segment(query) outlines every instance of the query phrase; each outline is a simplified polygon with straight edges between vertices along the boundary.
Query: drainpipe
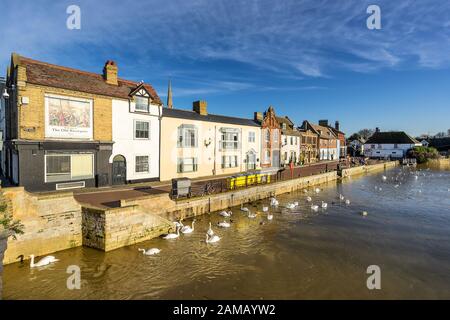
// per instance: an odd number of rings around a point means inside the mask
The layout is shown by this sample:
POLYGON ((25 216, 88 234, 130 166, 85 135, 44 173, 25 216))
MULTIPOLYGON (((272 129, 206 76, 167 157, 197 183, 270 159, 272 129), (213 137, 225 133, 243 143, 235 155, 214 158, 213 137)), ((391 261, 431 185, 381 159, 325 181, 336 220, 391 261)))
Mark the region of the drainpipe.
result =
POLYGON ((158 173, 158 180, 161 181, 161 139, 162 121, 162 107, 158 106, 158 112, 159 130, 159 154, 158 173))

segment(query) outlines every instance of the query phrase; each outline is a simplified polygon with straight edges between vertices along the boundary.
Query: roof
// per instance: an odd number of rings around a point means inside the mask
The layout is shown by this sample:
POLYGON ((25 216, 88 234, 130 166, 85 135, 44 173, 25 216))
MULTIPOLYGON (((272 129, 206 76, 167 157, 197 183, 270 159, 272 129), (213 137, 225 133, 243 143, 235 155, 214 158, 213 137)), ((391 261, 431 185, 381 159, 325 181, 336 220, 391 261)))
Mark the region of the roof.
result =
POLYGON ((332 138, 336 139, 337 137, 336 135, 331 128, 309 123, 312 128, 319 134, 320 138, 324 139, 328 139, 332 138))
POLYGON ((389 132, 376 132, 370 137, 368 139, 365 143, 368 144, 419 144, 421 143, 404 132, 402 131, 391 131, 389 132))
MULTIPOLYGON (((27 83, 78 91, 88 93, 125 99, 129 99, 130 92, 134 90, 141 83, 118 78, 118 85, 114 85, 106 83, 102 74, 98 74, 79 70, 43 62, 20 56, 19 57, 19 65, 26 67, 27 83)), ((161 100, 153 87, 150 84, 144 83, 142 85, 148 92, 156 104, 161 104, 161 100)))
POLYGON ((201 115, 194 111, 179 109, 168 108, 164 107, 163 109, 162 116, 165 117, 194 120, 199 121, 215 122, 220 123, 225 123, 239 125, 260 127, 260 123, 252 119, 239 118, 220 115, 209 114, 205 115, 201 115))
POLYGON ((429 142, 429 146, 437 148, 439 150, 446 150, 450 149, 450 137, 445 137, 441 138, 433 138, 428 141, 429 142))
POLYGON ((286 124, 286 129, 282 129, 282 134, 285 135, 295 136, 299 136, 301 135, 299 131, 298 130, 294 128, 294 124, 290 119, 288 116, 280 117, 276 116, 276 119, 280 125, 281 129, 283 126, 281 125, 286 124))

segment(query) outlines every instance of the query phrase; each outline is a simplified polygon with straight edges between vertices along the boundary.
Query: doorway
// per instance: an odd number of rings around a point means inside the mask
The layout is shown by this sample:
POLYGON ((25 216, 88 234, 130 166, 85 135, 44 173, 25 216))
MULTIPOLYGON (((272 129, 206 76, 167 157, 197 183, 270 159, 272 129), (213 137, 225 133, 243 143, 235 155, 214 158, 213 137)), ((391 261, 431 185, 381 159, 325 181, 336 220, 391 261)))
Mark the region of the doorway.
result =
POLYGON ((126 182, 126 162, 125 158, 121 155, 116 155, 113 160, 112 171, 112 184, 115 185, 125 184, 126 182))

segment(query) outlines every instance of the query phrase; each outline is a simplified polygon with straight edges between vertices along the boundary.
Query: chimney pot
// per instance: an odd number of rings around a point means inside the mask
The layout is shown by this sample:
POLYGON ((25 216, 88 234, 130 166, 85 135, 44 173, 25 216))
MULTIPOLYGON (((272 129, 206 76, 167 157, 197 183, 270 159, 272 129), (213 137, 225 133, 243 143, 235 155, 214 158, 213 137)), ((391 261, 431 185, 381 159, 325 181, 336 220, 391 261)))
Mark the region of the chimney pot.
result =
POLYGON ((196 112, 201 115, 207 115, 207 102, 205 101, 194 101, 193 104, 193 111, 196 112))
POLYGON ((328 120, 319 120, 319 125, 321 126, 328 127, 328 120))
POLYGON ((340 131, 340 125, 339 121, 335 121, 335 129, 339 131, 340 131))
POLYGON ((263 120, 263 116, 262 112, 254 112, 254 120, 257 121, 262 122, 263 120))
POLYGON ((380 131, 379 127, 376 127, 375 132, 379 133, 380 131))

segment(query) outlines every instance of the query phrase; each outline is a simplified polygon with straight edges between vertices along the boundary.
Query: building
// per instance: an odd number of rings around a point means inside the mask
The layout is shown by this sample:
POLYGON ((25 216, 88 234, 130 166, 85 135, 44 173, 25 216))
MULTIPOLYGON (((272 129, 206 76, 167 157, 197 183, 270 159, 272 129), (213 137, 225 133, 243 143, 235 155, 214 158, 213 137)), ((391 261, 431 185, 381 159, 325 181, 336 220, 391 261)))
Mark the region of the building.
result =
POLYGON ((195 101, 193 105, 193 111, 165 107, 162 111, 161 140, 161 172, 160 179, 165 181, 174 178, 184 177, 193 178, 216 175, 229 175, 247 171, 251 171, 260 168, 261 128, 258 119, 247 119, 210 114, 208 113, 206 101, 195 101))
MULTIPOLYGON (((340 125, 339 121, 335 121, 335 125, 334 127, 328 126, 334 133, 337 136, 338 140, 338 158, 346 158, 347 156, 347 147, 346 142, 345 133, 340 130, 340 125)), ((329 122, 326 120, 325 120, 325 121, 329 122)))
POLYGON ((318 147, 319 141, 319 134, 306 119, 302 124, 302 125, 298 130, 300 133, 301 142, 300 145, 300 163, 303 165, 311 164, 317 162, 319 159, 319 151, 318 147))
POLYGON ((286 116, 282 117, 276 117, 277 120, 281 128, 281 165, 285 166, 291 163, 295 165, 300 164, 300 139, 301 135, 299 131, 294 127, 294 123, 286 116))
POLYGON ((402 158, 406 156, 407 151, 411 149, 416 146, 421 146, 421 143, 404 132, 402 131, 396 132, 392 131, 388 132, 381 132, 377 127, 375 133, 365 142, 364 147, 364 152, 365 156, 372 158, 402 158))
POLYGON ((442 155, 446 156, 450 154, 450 137, 444 137, 440 138, 432 138, 428 140, 429 143, 429 147, 433 147, 437 149, 440 153, 442 155))
POLYGON ((266 112, 263 114, 259 112, 255 112, 255 119, 260 123, 261 127, 261 132, 262 136, 261 139, 262 143, 261 148, 261 167, 266 171, 278 171, 280 167, 281 163, 281 159, 280 155, 281 151, 281 128, 276 116, 274 108, 270 105, 266 112))
MULTIPOLYGON (((126 80, 118 78, 118 68, 114 62, 108 61, 104 66, 102 74, 87 72, 34 60, 13 53, 7 75, 6 83, 8 95, 5 111, 6 124, 5 137, 5 176, 14 184, 23 186, 30 191, 45 191, 110 185, 113 179, 126 172, 127 178, 134 176, 127 171, 130 164, 138 171, 154 166, 150 156, 146 165, 143 158, 137 159, 134 153, 140 147, 140 142, 132 142, 133 146, 124 149, 123 145, 130 143, 129 137, 134 135, 136 130, 143 131, 141 124, 136 124, 135 119, 140 121, 142 115, 147 119, 155 116, 155 105, 160 105, 159 97, 150 85, 126 80), (118 162, 117 153, 125 157, 119 166, 125 165, 126 170, 114 168, 114 161, 118 162), (117 132, 119 123, 127 130, 128 136, 117 132), (149 112, 137 110, 148 101, 149 112), (117 139, 117 147, 113 147, 113 136, 117 137, 121 136, 124 140, 117 139), (134 162, 139 161, 139 166, 134 162)), ((159 149, 159 137, 153 145, 154 148, 159 149)), ((158 168, 151 168, 150 173, 158 172, 158 168)))
POLYGON ((348 148, 348 154, 349 154, 354 157, 364 156, 364 145, 365 141, 363 138, 359 137, 358 138, 351 140, 349 140, 347 144, 348 148))
POLYGON ((5 114, 6 102, 8 95, 6 89, 6 80, 4 77, 0 77, 0 139, 0 173, 2 176, 5 168, 4 154, 3 147, 4 142, 5 120, 5 114))
POLYGON ((319 161, 324 161, 339 160, 339 141, 336 134, 334 132, 328 125, 328 122, 325 120, 321 120, 318 125, 309 123, 311 126, 317 133, 319 137, 318 141, 319 157, 319 161))

